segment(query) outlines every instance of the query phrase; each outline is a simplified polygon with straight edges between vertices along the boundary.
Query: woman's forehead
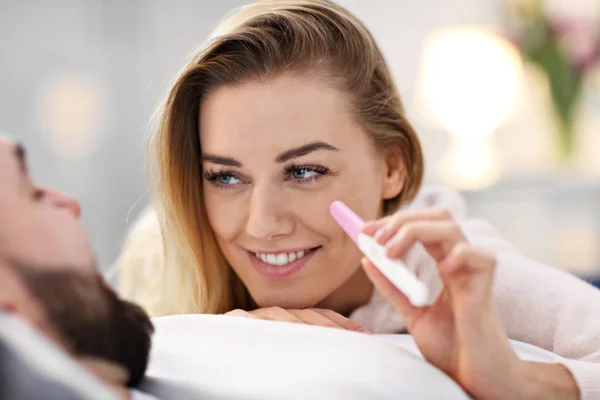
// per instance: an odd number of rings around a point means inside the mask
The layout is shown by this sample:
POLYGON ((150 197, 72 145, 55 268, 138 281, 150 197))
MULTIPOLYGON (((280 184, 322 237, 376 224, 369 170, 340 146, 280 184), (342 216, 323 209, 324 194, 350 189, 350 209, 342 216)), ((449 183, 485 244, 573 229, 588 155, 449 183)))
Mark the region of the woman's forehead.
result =
POLYGON ((226 144, 229 151, 234 147, 255 147, 262 142, 275 143, 284 148, 302 145, 308 142, 319 140, 330 142, 346 141, 353 128, 358 127, 348 110, 348 101, 344 94, 323 84, 317 80, 307 82, 297 81, 293 78, 280 78, 277 82, 263 83, 254 83, 233 87, 225 87, 212 93, 201 105, 200 134, 203 149, 220 150, 226 144))

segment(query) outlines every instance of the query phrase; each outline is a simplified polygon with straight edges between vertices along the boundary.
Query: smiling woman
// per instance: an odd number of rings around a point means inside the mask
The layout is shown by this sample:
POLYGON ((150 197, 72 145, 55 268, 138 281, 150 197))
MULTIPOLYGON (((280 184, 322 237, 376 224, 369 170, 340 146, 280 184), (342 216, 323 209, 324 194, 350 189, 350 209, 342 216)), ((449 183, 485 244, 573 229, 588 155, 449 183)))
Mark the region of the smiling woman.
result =
POLYGON ((325 1, 263 1, 244 7, 221 24, 212 39, 197 52, 178 78, 160 112, 158 126, 149 143, 150 184, 165 244, 165 269, 159 272, 160 301, 150 309, 156 315, 197 312, 221 313, 236 309, 276 306, 288 308, 323 307, 347 314, 368 301, 373 288, 360 266, 360 253, 327 212, 332 201, 341 199, 368 220, 379 218, 415 196, 422 178, 423 162, 419 142, 404 114, 400 98, 381 53, 365 27, 344 9, 325 1), (332 46, 343 41, 344 46, 332 46))
POLYGON ((359 265, 360 255, 351 241, 328 215, 329 203, 340 198, 349 201, 354 208, 372 220, 382 214, 382 201, 396 197, 401 192, 405 170, 400 155, 392 151, 380 154, 362 125, 354 120, 351 111, 350 94, 325 83, 322 78, 288 72, 272 78, 268 83, 251 81, 220 88, 205 96, 200 106, 200 145, 205 179, 203 193, 207 215, 218 244, 226 259, 258 305, 290 308, 321 307, 347 313, 370 297, 371 288, 359 265))

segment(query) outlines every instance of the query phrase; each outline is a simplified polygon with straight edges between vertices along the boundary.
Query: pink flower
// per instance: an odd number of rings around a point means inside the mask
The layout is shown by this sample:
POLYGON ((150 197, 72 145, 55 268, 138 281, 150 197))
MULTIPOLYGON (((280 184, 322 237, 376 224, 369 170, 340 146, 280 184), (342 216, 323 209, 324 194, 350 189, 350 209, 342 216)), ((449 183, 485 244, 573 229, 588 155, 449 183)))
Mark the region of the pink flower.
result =
POLYGON ((590 21, 581 18, 565 17, 554 20, 551 25, 554 33, 559 43, 565 52, 571 63, 580 70, 585 72, 596 62, 598 54, 598 44, 597 33, 590 21))

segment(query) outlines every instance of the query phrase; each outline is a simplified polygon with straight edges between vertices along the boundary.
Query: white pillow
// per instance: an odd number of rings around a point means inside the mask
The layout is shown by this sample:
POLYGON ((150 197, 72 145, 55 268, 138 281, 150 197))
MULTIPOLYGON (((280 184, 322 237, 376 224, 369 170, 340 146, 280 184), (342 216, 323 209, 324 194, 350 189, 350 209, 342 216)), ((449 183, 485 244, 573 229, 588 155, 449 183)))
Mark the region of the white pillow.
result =
MULTIPOLYGON (((152 319, 156 328, 147 376, 167 382, 177 382, 196 391, 199 397, 217 399, 393 399, 404 398, 462 400, 469 398, 460 386, 436 368, 422 360, 410 335, 369 335, 341 330, 298 324, 267 321, 215 315, 180 315, 152 319)), ((550 362, 557 358, 553 354, 524 343, 512 342, 519 355, 527 359, 550 362)))
POLYGON ((214 315, 181 315, 153 319, 156 328, 147 376, 179 382, 195 389, 206 398, 231 399, 390 399, 406 398, 461 400, 468 398, 458 385, 439 370, 423 361, 402 346, 377 336, 321 327, 214 315))

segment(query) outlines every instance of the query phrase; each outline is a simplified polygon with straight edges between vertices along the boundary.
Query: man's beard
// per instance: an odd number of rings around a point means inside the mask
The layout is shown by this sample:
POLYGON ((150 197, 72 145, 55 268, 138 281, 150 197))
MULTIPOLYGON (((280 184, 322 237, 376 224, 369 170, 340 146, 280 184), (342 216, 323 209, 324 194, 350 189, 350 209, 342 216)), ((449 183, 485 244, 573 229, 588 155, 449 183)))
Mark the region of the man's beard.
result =
POLYGON ((75 356, 96 358, 117 363, 127 369, 129 373, 128 386, 136 386, 144 376, 151 345, 151 338, 154 328, 147 313, 137 305, 121 299, 106 283, 101 275, 96 272, 96 268, 45 268, 21 265, 13 263, 16 272, 41 307, 50 328, 68 346, 68 350, 75 356))
POLYGON ((30 267, 18 266, 16 270, 32 296, 37 300, 42 309, 51 329, 63 340, 73 354, 80 356, 100 357, 105 358, 111 347, 110 341, 114 340, 111 334, 111 316, 106 292, 101 290, 101 277, 95 273, 55 268, 43 270, 37 267, 30 267))

